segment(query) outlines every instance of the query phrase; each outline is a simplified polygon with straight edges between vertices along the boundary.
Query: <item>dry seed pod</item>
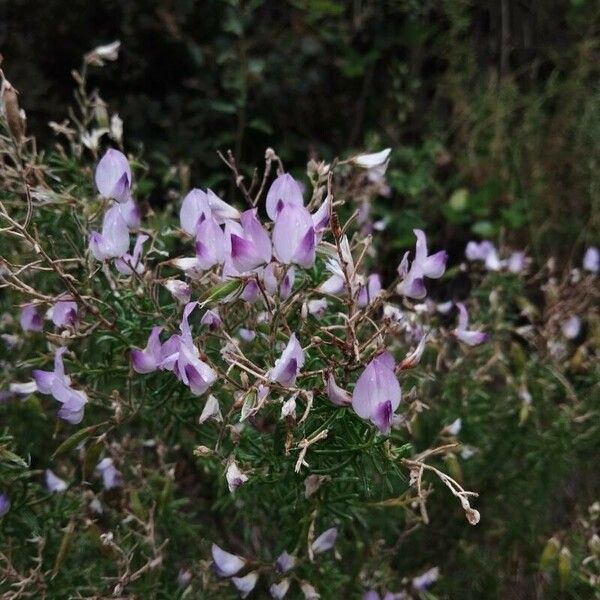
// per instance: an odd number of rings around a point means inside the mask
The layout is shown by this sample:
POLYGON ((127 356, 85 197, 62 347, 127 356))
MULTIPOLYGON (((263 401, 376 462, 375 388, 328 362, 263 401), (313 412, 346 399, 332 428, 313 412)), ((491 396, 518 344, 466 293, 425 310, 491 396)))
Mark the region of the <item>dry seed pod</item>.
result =
POLYGON ((19 108, 17 91, 15 89, 7 80, 4 80, 2 95, 2 100, 4 104, 8 127, 11 134, 15 141, 20 142, 23 135, 23 128, 20 110, 19 108))

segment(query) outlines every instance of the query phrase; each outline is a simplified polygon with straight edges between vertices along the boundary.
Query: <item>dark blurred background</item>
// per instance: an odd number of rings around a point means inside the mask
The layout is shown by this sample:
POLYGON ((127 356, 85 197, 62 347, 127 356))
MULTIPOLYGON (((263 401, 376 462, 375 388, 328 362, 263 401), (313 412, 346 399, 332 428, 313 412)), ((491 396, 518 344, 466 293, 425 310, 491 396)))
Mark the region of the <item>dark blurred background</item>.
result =
POLYGON ((91 82, 124 121, 127 146, 143 148, 145 159, 157 165, 190 163, 194 186, 219 185, 227 176, 214 150, 231 148, 246 166, 260 164, 266 146, 274 146, 291 170, 301 175, 308 155, 330 158, 361 149, 395 148, 388 178, 393 192, 384 209, 392 218, 392 238, 399 248, 410 240, 412 227, 424 225, 439 232, 440 240, 501 236, 514 245, 525 246, 540 259, 552 254, 568 258, 598 236, 600 133, 600 4, 595 0, 494 1, 372 0, 105 0, 99 3, 82 0, 0 0, 0 47, 7 75, 20 92, 31 131, 43 142, 52 139, 47 121, 65 118, 74 86, 70 71, 79 67, 84 52, 117 39, 123 41, 119 60, 91 73, 91 82))

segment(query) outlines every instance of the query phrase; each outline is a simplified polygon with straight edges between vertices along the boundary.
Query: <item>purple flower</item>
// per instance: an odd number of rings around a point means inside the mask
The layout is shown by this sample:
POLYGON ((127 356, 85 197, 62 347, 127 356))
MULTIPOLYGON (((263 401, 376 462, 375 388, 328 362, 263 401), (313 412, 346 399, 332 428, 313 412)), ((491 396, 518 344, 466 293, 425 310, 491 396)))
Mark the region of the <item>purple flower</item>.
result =
POLYGON ((190 235, 195 235, 198 223, 202 215, 210 214, 210 209, 207 196, 205 192, 199 189, 194 188, 184 198, 180 211, 180 223, 183 230, 190 235))
POLYGON ((173 372, 184 384, 188 386, 193 394, 200 395, 207 391, 210 386, 217 380, 217 374, 213 369, 199 358, 199 353, 194 344, 188 320, 189 316, 198 303, 192 302, 186 305, 180 327, 181 335, 174 335, 163 345, 161 350, 162 360, 159 367, 173 372))
POLYGON ((359 416, 374 423, 382 433, 388 433, 391 427, 393 414, 400 404, 401 398, 401 389, 394 372, 395 365, 393 357, 387 351, 371 361, 360 376, 356 384, 352 398, 352 407, 359 416))
POLYGON ((279 289, 279 294, 282 300, 287 299, 290 295, 293 288, 295 277, 295 268, 291 265, 281 278, 281 282, 279 284, 277 272, 281 272, 281 268, 274 262, 270 262, 265 268, 262 274, 262 279, 267 293, 271 295, 275 295, 279 289))
POLYGON ((237 331, 239 336, 243 341, 250 342, 254 340, 256 336, 256 332, 252 330, 245 328, 241 328, 237 331))
POLYGON ((377 297, 381 291, 382 288, 380 275, 376 274, 371 274, 367 280, 367 284, 360 287, 357 302, 360 307, 364 307, 372 303, 377 297))
POLYGON ((200 323, 206 326, 210 329, 209 330, 213 331, 221 327, 222 321, 219 314, 217 310, 207 310, 202 317, 200 323))
POLYGON ((50 469, 45 469, 45 483, 48 490, 53 493, 60 493, 66 490, 68 486, 66 482, 54 474, 50 469))
POLYGON ((121 474, 114 465, 112 458, 106 457, 98 463, 95 470, 98 475, 101 476, 104 488, 107 490, 122 486, 122 478, 121 474))
POLYGON ((203 270, 207 270, 216 265, 221 264, 225 261, 227 254, 227 246, 224 232, 214 218, 210 215, 201 215, 196 230, 196 241, 195 246, 198 263, 198 267, 203 270))
POLYGON ((205 405, 199 418, 199 424, 203 423, 210 419, 213 419, 218 422, 222 422, 222 416, 218 400, 213 394, 209 395, 205 405))
POLYGON ((307 306, 308 313, 312 315, 317 319, 320 319, 326 314, 328 306, 328 301, 324 298, 319 299, 315 299, 308 301, 307 306))
POLYGON ((232 494, 234 492, 245 483, 248 481, 248 476, 240 470, 235 461, 232 461, 229 465, 226 472, 226 478, 229 490, 232 494))
POLYGON ((39 314, 37 308, 33 305, 30 304, 23 307, 20 318, 20 324, 23 331, 41 331, 43 327, 43 319, 39 314))
POLYGON ((251 279, 246 282, 241 295, 241 299, 249 303, 254 303, 258 298, 260 294, 260 289, 255 279, 251 279))
POLYGON ((289 579, 285 578, 280 581, 281 582, 270 584, 272 585, 268 588, 272 598, 276 600, 282 600, 286 595, 289 589, 290 585, 289 579))
POLYGON ((454 331, 455 336, 464 343, 471 346, 475 346, 487 341, 489 337, 487 333, 479 331, 471 331, 467 329, 469 322, 468 311, 463 303, 456 303, 459 311, 459 319, 457 328, 454 331))
POLYGON ((0 493, 0 518, 4 516, 10 509, 11 506, 11 502, 9 497, 5 492, 1 492, 3 493, 0 493))
POLYGON ((304 352, 299 343, 294 332, 290 338, 287 345, 279 359, 277 359, 274 366, 270 371, 268 375, 270 380, 276 382, 285 387, 292 387, 295 383, 297 375, 304 364, 304 352))
POLYGON ((296 563, 296 558, 292 555, 290 555, 287 551, 283 551, 277 559, 275 565, 276 569, 279 573, 284 574, 288 572, 293 569, 296 563))
POLYGON ((349 393, 337 385, 333 374, 329 374, 327 381, 327 394, 329 399, 334 405, 341 406, 348 406, 352 404, 352 398, 349 393))
POLYGON ((52 387, 52 396, 62 404, 57 414, 59 418, 64 420, 71 424, 78 424, 83 420, 85 404, 87 403, 87 397, 84 392, 76 390, 67 385, 60 378, 55 378, 52 387))
POLYGON ((331 201, 329 195, 316 212, 312 215, 312 219, 314 228, 317 235, 319 241, 324 231, 328 228, 329 224, 331 207, 331 201))
POLYGON ((148 339, 146 347, 143 350, 137 349, 130 350, 130 354, 133 370, 140 374, 149 373, 157 370, 162 359, 162 346, 159 337, 163 328, 159 326, 154 326, 148 339))
POLYGON ((211 216, 218 224, 222 224, 227 220, 237 220, 241 217, 239 211, 221 199, 209 189, 206 193, 199 189, 192 189, 186 196, 183 201, 180 211, 180 220, 181 228, 190 235, 195 235, 199 221, 202 216, 207 217, 211 216))
POLYGON ((144 243, 149 239, 149 236, 140 233, 137 237, 132 254, 126 253, 122 257, 115 260, 115 266, 120 273, 124 275, 130 275, 135 272, 139 275, 143 274, 145 268, 143 264, 140 260, 144 243))
POLYGON ((134 230, 139 228, 141 224, 141 212, 138 206, 131 197, 128 201, 118 205, 120 213, 129 228, 134 230))
POLYGON ((101 195, 123 203, 128 201, 130 197, 132 179, 131 170, 126 156, 120 151, 113 149, 109 149, 98 163, 95 174, 95 179, 96 185, 101 195))
POLYGON ((189 302, 191 297, 191 288, 189 284, 183 281, 175 279, 171 279, 164 282, 164 285, 167 289, 178 302, 185 304, 189 302))
POLYGON ((586 251, 583 258, 583 268, 588 271, 594 273, 598 273, 600 270, 600 251, 597 247, 591 246, 586 251))
POLYGON ((236 574, 246 565, 246 561, 242 558, 236 555, 227 552, 223 550, 217 545, 213 543, 211 551, 214 563, 214 569, 218 576, 223 577, 229 577, 236 574))
POLYGON ((58 417, 72 424, 77 424, 81 422, 83 418, 85 405, 87 402, 87 397, 84 392, 76 390, 70 387, 70 380, 65 374, 62 356, 67 349, 63 347, 56 350, 55 354, 53 371, 34 370, 32 373, 39 392, 46 395, 51 395, 62 405, 58 413, 58 417))
POLYGON ((55 326, 60 328, 63 327, 76 327, 78 322, 78 308, 76 303, 70 300, 59 300, 52 308, 51 318, 55 326))
POLYGON ((282 207, 277 215, 272 235, 274 253, 278 260, 285 264, 294 263, 309 269, 314 263, 316 254, 316 234, 310 213, 304 207, 293 204, 289 204, 282 207))
POLYGON ((325 552, 331 549, 335 544, 337 538, 338 532, 336 527, 334 527, 329 529, 324 532, 312 543, 311 548, 315 555, 317 554, 325 552))
POLYGON ((286 206, 293 205, 303 207, 303 202, 302 189, 297 181, 290 175, 286 173, 277 177, 273 182, 267 194, 266 203, 266 210, 269 217, 272 221, 275 221, 280 211, 286 206))
POLYGON ((246 598, 255 587, 258 580, 258 574, 255 570, 242 577, 232 577, 231 580, 234 585, 240 594, 241 598, 246 598))
POLYGON ((236 270, 240 273, 251 271, 266 263, 270 262, 272 252, 271 243, 268 233, 259 221, 256 215, 256 209, 250 209, 241 214, 242 231, 237 233, 230 233, 231 247, 231 257, 232 263, 236 270))
POLYGON ((97 260, 101 261, 111 258, 119 258, 126 254, 129 246, 129 231, 127 225, 120 212, 118 206, 112 206, 105 214, 103 222, 102 233, 95 231, 91 232, 89 238, 89 249, 97 260))
POLYGON ((399 274, 404 278, 398 289, 399 293, 411 298, 420 299, 425 297, 426 293, 424 282, 425 277, 437 279, 441 277, 444 273, 448 257, 446 251, 440 251, 432 255, 428 255, 427 242, 425 234, 421 229, 415 229, 414 232, 417 238, 415 253, 415 257, 409 269, 408 268, 408 257, 406 253, 398 268, 399 274))

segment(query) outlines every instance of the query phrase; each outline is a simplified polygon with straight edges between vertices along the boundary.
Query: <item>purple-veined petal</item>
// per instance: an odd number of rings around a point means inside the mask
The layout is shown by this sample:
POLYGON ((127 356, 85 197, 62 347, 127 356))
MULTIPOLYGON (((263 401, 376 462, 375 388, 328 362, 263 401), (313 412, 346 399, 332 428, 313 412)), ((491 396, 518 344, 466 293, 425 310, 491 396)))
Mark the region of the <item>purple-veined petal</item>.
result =
POLYGON ((267 231, 257 218, 257 209, 250 209, 241 214, 240 219, 245 238, 253 242, 259 254, 262 258, 264 264, 270 262, 272 254, 272 247, 270 238, 267 231))
POLYGON ((387 405, 383 404, 389 400, 392 414, 399 406, 401 399, 401 389, 393 369, 393 358, 389 353, 385 353, 370 362, 358 379, 352 397, 352 407, 361 418, 374 421, 378 428, 382 421, 382 417, 387 414, 387 405))
POLYGON ((303 206, 304 202, 301 188, 297 181, 289 174, 285 173, 277 177, 271 185, 267 194, 266 203, 266 210, 269 217, 272 221, 275 221, 281 209, 285 206, 290 205, 303 206))
POLYGON ((96 168, 95 176, 95 180, 98 190, 102 196, 114 199, 119 202, 126 202, 130 197, 130 192, 132 180, 131 170, 126 156, 121 152, 114 149, 109 149, 100 160, 96 168))
POLYGON ((191 297, 191 288, 189 284, 183 281, 175 279, 170 279, 165 281, 163 285, 179 303, 185 304, 189 302, 191 297))
POLYGON ((55 377, 54 372, 45 371, 36 369, 31 372, 33 377, 38 391, 42 394, 48 395, 51 394, 52 387, 55 377))
POLYGON ((372 303, 377 297, 381 291, 382 288, 380 275, 376 274, 370 274, 367 280, 367 284, 360 287, 357 302, 360 307, 366 306, 372 303))
POLYGON ((324 298, 319 299, 315 299, 308 301, 307 306, 308 313, 312 315, 317 319, 320 319, 326 314, 328 306, 328 301, 324 298))
POLYGON ((324 532, 313 542, 311 547, 313 552, 317 554, 325 552, 331 549, 335 544, 337 538, 338 532, 336 527, 334 527, 329 529, 324 532))
POLYGON ((51 317, 53 322, 56 327, 76 327, 78 320, 77 314, 78 312, 78 308, 75 302, 68 300, 59 300, 52 308, 52 315, 51 317))
POLYGON ((294 385, 297 376, 304 363, 304 352, 299 343, 294 332, 290 338, 287 345, 280 358, 276 360, 275 364, 269 375, 270 380, 276 382, 285 387, 290 387, 294 385))
POLYGON ((52 386, 51 394, 62 405, 58 413, 58 417, 72 424, 78 424, 83 420, 85 404, 87 403, 87 397, 82 391, 76 390, 70 387, 57 377, 55 377, 52 386))
POLYGON ((179 364, 180 374, 185 373, 185 378, 181 377, 189 387, 191 392, 196 395, 202 395, 210 388, 217 378, 217 374, 211 367, 196 356, 186 344, 181 344, 178 362, 179 364))
POLYGON ((239 273, 244 273, 255 269, 262 265, 265 261, 253 242, 245 239, 235 234, 231 234, 230 238, 231 242, 231 257, 233 265, 239 273))
POLYGON ((333 374, 329 374, 327 381, 327 394, 330 401, 334 404, 338 406, 348 406, 352 404, 352 398, 349 393, 337 385, 333 374))
POLYGON ((198 304, 199 303, 195 301, 187 304, 184 309, 180 325, 180 329, 184 342, 190 346, 193 346, 193 343, 191 329, 189 323, 189 317, 198 304))
POLYGON ((422 273, 415 261, 404 279, 397 288, 398 293, 410 298, 417 299, 425 298, 426 294, 426 290, 422 273))
POLYGON ((319 286, 318 291, 322 293, 333 295, 339 295, 343 292, 345 285, 345 281, 344 277, 336 274, 334 274, 319 286))
POLYGON ((279 212, 276 219, 272 234, 274 253, 278 260, 286 265, 295 262, 303 266, 311 266, 314 261, 316 242, 311 216, 303 206, 291 205, 285 205, 279 212))
POLYGON ((199 189, 193 188, 184 198, 180 211, 180 225, 183 230, 190 235, 195 235, 198 222, 202 215, 210 214, 210 207, 208 198, 206 193, 199 189))
POLYGON ((200 323, 208 327, 212 331, 213 331, 221 327, 222 321, 218 312, 215 308, 214 310, 207 310, 202 317, 200 323))
POLYGON ((295 278, 295 269, 293 265, 288 267, 288 268, 281 282, 279 290, 281 299, 283 300, 287 299, 290 295, 292 291, 295 278))
POLYGON ((329 196, 328 196, 318 209, 312 216, 313 225, 314 229, 317 234, 321 234, 327 229, 329 225, 331 206, 331 200, 329 196))
POLYGON ((424 276, 434 279, 441 278, 445 271, 448 258, 447 252, 442 250, 427 257, 422 264, 422 269, 424 276))
POLYGON ((141 260, 141 256, 143 245, 149 238, 147 235, 141 234, 137 236, 137 237, 132 254, 127 253, 120 258, 115 260, 115 266, 120 273, 124 275, 130 275, 135 272, 139 275, 143 274, 145 268, 141 260))
POLYGON ((120 213, 127 225, 130 229, 135 230, 139 228, 141 224, 141 212, 139 207, 133 198, 129 198, 126 202, 119 204, 119 209, 120 213))
POLYGON ((246 561, 242 558, 238 556, 225 551, 213 542, 211 551, 214 563, 215 572, 221 577, 229 577, 236 574, 246 565, 246 561))
POLYGON ((236 588, 240 594, 241 598, 246 598, 254 588, 258 580, 258 573, 255 571, 253 571, 242 577, 232 577, 231 580, 233 584, 236 588))
POLYGON ((69 485, 65 481, 54 474, 52 470, 46 468, 45 473, 45 481, 46 487, 50 492, 55 493, 59 493, 65 491, 69 485))
POLYGON ((457 330, 462 331, 467 329, 469 323, 469 319, 468 312, 464 303, 456 303, 459 312, 459 316, 457 330))
POLYGON ((207 270, 218 264, 222 264, 226 257, 226 249, 225 236, 221 228, 212 216, 209 216, 198 223, 196 234, 196 254, 198 261, 198 265, 200 269, 207 270))
POLYGON ((126 223, 119 211, 119 207, 115 205, 106 211, 104 218, 101 236, 94 232, 90 235, 90 248, 97 259, 102 260, 108 258, 119 258, 127 253, 129 245, 129 231, 126 223))
POLYGON ((246 282, 241 295, 242 299, 247 302, 252 303, 256 302, 260 295, 260 289, 255 279, 251 279, 246 282))
POLYGON ((371 420, 377 427, 381 433, 386 434, 390 431, 392 421, 393 413, 391 401, 385 400, 378 405, 372 415, 371 420))
POLYGON ((414 229, 413 231, 417 239, 415 250, 415 257, 414 262, 420 265, 424 262, 427 257, 428 252, 426 236, 423 230, 418 229, 414 229))
POLYGON ((160 342, 160 334, 163 328, 159 326, 154 326, 151 332, 146 346, 143 350, 135 349, 131 350, 130 355, 134 371, 141 374, 151 372, 157 370, 162 358, 162 346, 160 342))
POLYGON ((283 551, 276 560, 275 567, 279 573, 284 574, 288 572, 293 569, 296 563, 296 559, 295 556, 291 555, 286 551, 283 551))
POLYGON ((41 331, 43 327, 43 318, 39 314, 37 308, 33 305, 30 304, 23 307, 20 317, 20 324, 23 331, 41 331))
POLYGON ((232 461, 229 465, 226 472, 226 478, 229 490, 232 494, 234 492, 246 482, 248 481, 248 476, 240 470, 235 461, 232 461))

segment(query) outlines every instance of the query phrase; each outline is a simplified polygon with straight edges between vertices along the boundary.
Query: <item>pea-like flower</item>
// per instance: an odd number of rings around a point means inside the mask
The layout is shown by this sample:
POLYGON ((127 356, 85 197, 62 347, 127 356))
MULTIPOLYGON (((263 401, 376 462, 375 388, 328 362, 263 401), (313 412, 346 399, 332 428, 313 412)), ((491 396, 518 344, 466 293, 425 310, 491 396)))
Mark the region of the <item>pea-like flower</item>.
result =
POLYGON ((285 173, 277 177, 271 185, 267 194, 266 203, 266 210, 268 215, 271 220, 275 221, 280 211, 286 206, 292 205, 302 207, 304 203, 303 198, 302 189, 299 183, 289 174, 285 173))
POLYGON ((457 307, 459 311, 459 319, 457 328, 454 331, 454 335, 462 342, 470 346, 475 346, 487 341, 489 337, 487 333, 473 330, 468 330, 469 320, 468 312, 466 306, 462 303, 457 303, 457 307))
POLYGON ((305 361, 304 352, 294 333, 290 338, 286 347, 282 353, 279 359, 277 359, 274 366, 270 371, 268 375, 270 380, 276 382, 285 387, 292 387, 295 383, 298 374, 305 361))
POLYGON ((583 259, 583 268, 588 271, 594 273, 598 273, 600 270, 600 251, 596 246, 592 246, 586 249, 583 259))
POLYGON ((46 487, 51 493, 60 493, 65 491, 68 486, 67 482, 60 478, 50 469, 46 469, 44 475, 46 487))
POLYGON ((271 241, 268 233, 258 219, 256 213, 256 209, 250 209, 241 214, 241 228, 235 233, 230 233, 231 255, 231 260, 234 268, 240 273, 244 273, 255 269, 270 262, 272 253, 271 241))
POLYGON ((145 269, 144 264, 140 261, 144 243, 149 239, 149 236, 140 233, 137 237, 132 254, 126 253, 122 257, 115 260, 115 266, 120 273, 124 275, 132 275, 134 272, 139 275, 143 274, 145 269))
POLYGON ((364 307, 372 303, 380 293, 382 288, 381 279, 378 274, 372 274, 368 276, 366 284, 360 286, 357 301, 359 307, 364 307))
POLYGON ((253 571, 242 577, 232 577, 231 581, 236 588, 240 594, 240 598, 246 598, 252 591, 255 587, 257 583, 259 577, 257 571, 253 571))
POLYGON ((42 330, 43 326, 43 319, 34 305, 29 304, 24 306, 21 312, 20 319, 20 324, 23 331, 33 331, 37 332, 42 330))
POLYGON ((362 418, 370 421, 375 424, 382 433, 390 432, 393 414, 401 402, 401 388, 394 372, 395 364, 392 355, 386 352, 373 359, 367 366, 360 376, 355 386, 352 398, 352 406, 355 412, 362 418))
POLYGON ((118 206, 113 206, 104 214, 102 232, 92 231, 89 237, 89 249, 97 260, 102 261, 111 258, 119 258, 126 254, 129 247, 129 230, 126 222, 121 214, 118 206))
POLYGON ((130 351, 130 355, 133 369, 139 374, 149 373, 157 370, 163 358, 162 351, 162 346, 159 336, 164 327, 158 326, 154 326, 148 339, 146 347, 142 350, 138 349, 134 349, 130 351))
POLYGON ((66 327, 76 327, 78 322, 78 308, 76 303, 71 300, 58 300, 51 309, 51 318, 55 326, 59 328, 66 327))
POLYGON ((398 287, 398 292, 410 298, 420 299, 426 297, 426 289, 424 283, 424 277, 435 279, 440 278, 445 271, 448 255, 443 250, 431 255, 428 254, 427 242, 425 233, 419 229, 415 229, 414 232, 417 239, 415 250, 415 257, 409 269, 408 268, 408 258, 406 254, 398 267, 398 271, 403 280, 398 287))
POLYGON ((206 193, 202 190, 194 188, 184 198, 180 211, 180 223, 183 230, 190 235, 196 234, 198 224, 202 216, 212 216, 218 224, 222 224, 228 220, 237 220, 241 217, 239 211, 220 198, 213 192, 209 188, 206 193))
POLYGON ((246 564, 246 560, 241 557, 222 550, 218 545, 213 543, 211 549, 213 560, 214 569, 218 576, 223 577, 230 577, 237 574, 246 564))
POLYGON ((312 544, 311 549, 314 554, 319 554, 327 551, 334 547, 337 538, 338 532, 337 527, 333 527, 328 529, 316 538, 312 544))
POLYGON ((122 475, 115 466, 112 458, 106 457, 97 464, 95 471, 102 479, 103 485, 106 490, 110 490, 114 488, 122 486, 122 475))
POLYGON ((122 152, 114 149, 109 149, 100 160, 96 168, 95 176, 95 180, 98 190, 102 196, 116 200, 117 202, 124 203, 130 199, 131 195, 132 176, 130 166, 126 157, 122 152))
POLYGON ((65 374, 62 356, 67 349, 63 347, 56 350, 55 354, 53 371, 34 370, 32 373, 39 392, 46 395, 51 395, 62 405, 58 412, 58 417, 72 424, 77 424, 81 422, 83 418, 85 405, 87 402, 87 397, 85 393, 81 391, 73 389, 70 384, 70 380, 65 374))
POLYGON ((309 269, 314 263, 316 255, 316 233, 311 215, 305 207, 292 204, 285 204, 277 214, 272 235, 274 254, 279 261, 285 264, 295 264, 309 269))

